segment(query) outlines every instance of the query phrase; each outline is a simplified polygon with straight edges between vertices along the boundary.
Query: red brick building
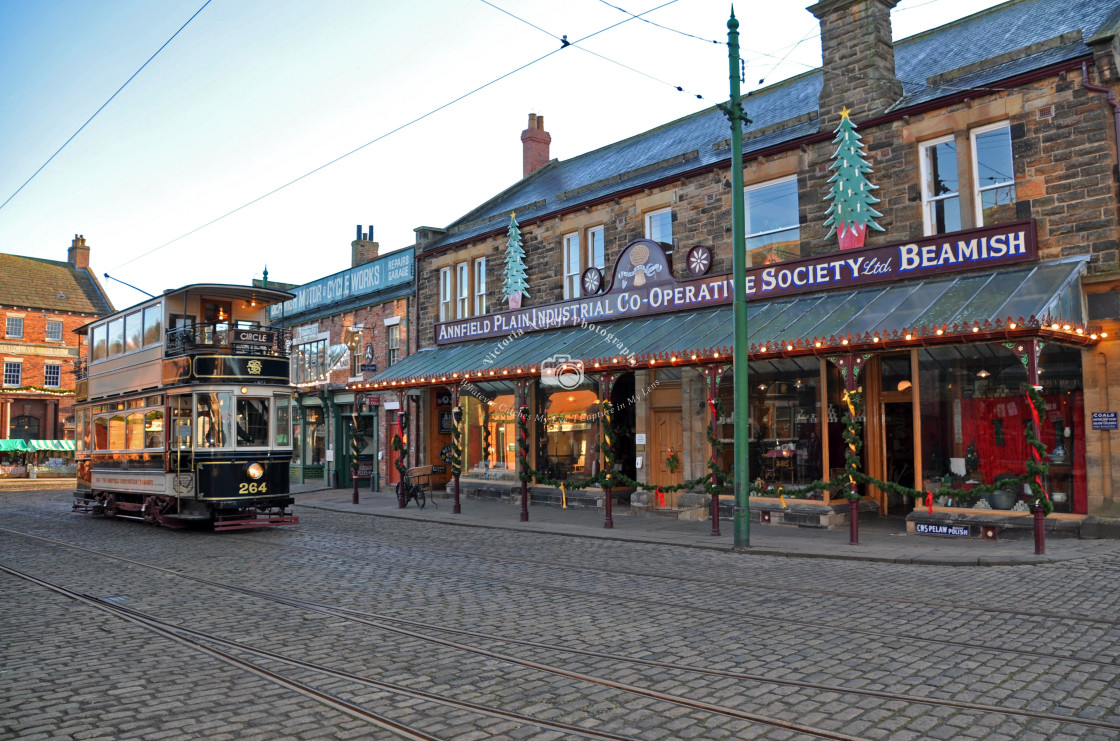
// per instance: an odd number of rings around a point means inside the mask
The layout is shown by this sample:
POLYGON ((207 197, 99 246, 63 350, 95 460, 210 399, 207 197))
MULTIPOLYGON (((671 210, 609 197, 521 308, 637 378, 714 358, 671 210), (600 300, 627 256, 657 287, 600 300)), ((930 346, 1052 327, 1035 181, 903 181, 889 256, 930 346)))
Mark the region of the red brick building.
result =
POLYGON ((73 402, 75 384, 74 365, 80 359, 79 336, 72 330, 114 310, 109 298, 89 266, 90 249, 83 235, 75 235, 65 262, 0 253, 0 315, 3 319, 0 349, 3 365, 3 383, 0 387, 0 439, 46 440, 74 438, 73 402))

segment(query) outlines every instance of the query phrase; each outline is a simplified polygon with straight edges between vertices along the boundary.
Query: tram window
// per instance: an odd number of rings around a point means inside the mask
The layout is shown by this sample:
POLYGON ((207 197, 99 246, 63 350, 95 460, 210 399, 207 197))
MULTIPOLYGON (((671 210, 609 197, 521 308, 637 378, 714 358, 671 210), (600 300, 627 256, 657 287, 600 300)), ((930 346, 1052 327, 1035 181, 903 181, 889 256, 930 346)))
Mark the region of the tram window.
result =
POLYGON ((291 433, 290 396, 275 396, 276 419, 275 440, 275 446, 287 446, 291 445, 291 433))
POLYGON ((107 417, 99 417, 94 420, 93 428, 94 450, 103 451, 108 449, 108 436, 109 422, 107 417))
POLYGON ((192 431, 192 412, 190 395, 183 395, 170 398, 170 405, 173 424, 174 436, 173 445, 180 450, 191 448, 192 431))
POLYGON ((237 399, 237 444, 241 446, 268 446, 269 420, 268 399, 264 398, 242 397, 237 399))
POLYGON ((164 414, 162 410, 154 410, 146 413, 144 419, 144 448, 159 448, 163 446, 164 440, 163 432, 164 428, 164 414))
POLYGON ((109 433, 108 438, 108 450, 123 450, 127 449, 126 442, 126 417, 122 415, 115 415, 109 419, 108 428, 109 433))
POLYGON ((124 347, 124 322, 122 317, 108 322, 108 355, 111 356, 122 354, 124 347))
POLYGON ((144 416, 142 412, 135 412, 128 415, 126 423, 126 448, 130 450, 136 450, 144 448, 144 416))
POLYGON ((144 309, 143 318, 143 345, 149 345, 159 343, 161 339, 162 306, 158 304, 144 309))
POLYGON ((124 331, 124 351, 127 352, 141 348, 142 342, 142 313, 138 311, 130 314, 125 317, 124 331))
POLYGON ((93 329, 92 334, 91 353, 92 351, 92 360, 100 360, 107 357, 107 329, 104 324, 93 329))
POLYGON ((229 438, 229 429, 231 401, 231 394, 227 392, 220 393, 201 393, 196 396, 197 419, 196 436, 196 446, 203 448, 225 447, 229 438))

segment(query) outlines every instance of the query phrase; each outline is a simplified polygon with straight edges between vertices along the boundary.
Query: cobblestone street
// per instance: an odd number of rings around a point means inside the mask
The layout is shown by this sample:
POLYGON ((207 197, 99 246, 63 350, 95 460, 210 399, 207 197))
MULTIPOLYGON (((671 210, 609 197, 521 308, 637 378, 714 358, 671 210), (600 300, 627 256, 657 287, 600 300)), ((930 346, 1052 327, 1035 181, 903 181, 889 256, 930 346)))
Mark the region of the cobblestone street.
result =
POLYGON ((536 738, 730 739, 849 738, 1115 739, 1120 732, 1120 631, 1117 624, 1119 558, 1112 547, 1051 563, 967 567, 764 555, 676 545, 447 524, 298 506, 299 526, 245 533, 184 532, 71 514, 69 491, 0 492, 0 633, 4 636, 0 674, 0 739, 372 738, 511 739, 536 738))

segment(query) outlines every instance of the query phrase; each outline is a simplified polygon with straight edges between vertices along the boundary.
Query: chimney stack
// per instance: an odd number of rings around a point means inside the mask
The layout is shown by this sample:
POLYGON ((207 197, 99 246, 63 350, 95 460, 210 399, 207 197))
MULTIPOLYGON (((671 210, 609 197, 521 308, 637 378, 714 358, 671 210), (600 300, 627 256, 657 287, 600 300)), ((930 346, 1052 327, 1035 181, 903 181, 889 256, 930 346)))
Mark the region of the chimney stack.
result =
POLYGON ((897 79, 890 13, 900 0, 821 0, 807 9, 819 19, 821 28, 823 85, 819 98, 819 112, 822 129, 831 131, 840 123, 839 112, 845 105, 851 109, 850 117, 858 123, 882 114, 903 95, 902 83, 897 79))
POLYGON ((72 244, 68 250, 68 260, 75 268, 82 269, 87 269, 89 266, 89 248, 86 244, 84 236, 75 234, 72 244))
POLYGON ((523 145, 523 179, 549 162, 549 146, 552 138, 544 129, 544 117, 529 113, 528 128, 520 134, 523 145))
POLYGON ((363 233, 363 227, 359 224, 356 229, 356 234, 357 238, 352 243, 352 267, 356 267, 372 261, 378 257, 379 244, 373 240, 374 227, 370 224, 368 233, 363 233))

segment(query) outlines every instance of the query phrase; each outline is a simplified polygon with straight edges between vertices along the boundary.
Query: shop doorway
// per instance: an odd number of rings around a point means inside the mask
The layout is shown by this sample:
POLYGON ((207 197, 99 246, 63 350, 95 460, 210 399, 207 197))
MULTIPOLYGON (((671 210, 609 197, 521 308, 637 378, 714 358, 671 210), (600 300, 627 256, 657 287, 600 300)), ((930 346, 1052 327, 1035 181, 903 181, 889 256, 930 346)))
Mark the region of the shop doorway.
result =
MULTIPOLYGON (((883 402, 882 407, 882 417, 884 425, 884 471, 887 481, 910 488, 914 488, 915 480, 914 458, 915 454, 914 437, 913 406, 910 400, 902 402, 883 402)), ((885 514, 905 514, 913 507, 909 499, 888 491, 885 498, 886 506, 885 514)))
MULTIPOLYGON (((683 461, 682 408, 652 409, 652 459, 650 463, 651 483, 655 486, 661 487, 677 485, 683 482, 683 461), (677 463, 671 466, 670 460, 675 457, 677 463)), ((676 509, 678 492, 657 492, 655 496, 654 507, 661 509, 676 509)))

